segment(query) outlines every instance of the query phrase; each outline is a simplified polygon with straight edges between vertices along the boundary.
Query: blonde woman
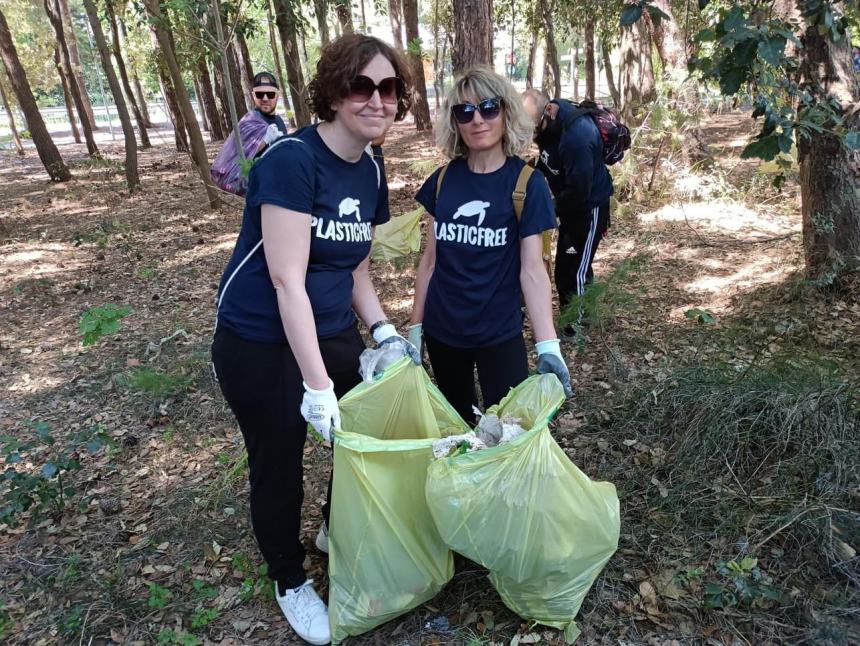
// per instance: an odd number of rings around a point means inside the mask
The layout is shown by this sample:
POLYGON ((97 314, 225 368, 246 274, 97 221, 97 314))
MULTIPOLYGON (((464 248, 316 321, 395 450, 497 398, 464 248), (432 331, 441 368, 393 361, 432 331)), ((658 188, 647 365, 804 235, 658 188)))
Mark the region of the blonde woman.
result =
POLYGON ((437 145, 451 161, 428 178, 415 197, 431 216, 426 245, 418 268, 409 338, 419 349, 423 340, 440 391, 467 422, 474 419, 472 407, 478 404, 473 372, 477 369, 484 408, 494 404, 528 375, 528 358, 524 337, 521 303, 524 299, 535 336, 539 373, 556 373, 569 397, 572 393, 569 372, 562 355, 552 316, 551 285, 542 260, 542 232, 557 227, 549 188, 541 173, 533 173, 527 182, 521 217, 516 216, 513 195, 526 161, 517 156, 531 141, 533 125, 511 83, 485 66, 466 71, 451 89, 436 124, 437 145))

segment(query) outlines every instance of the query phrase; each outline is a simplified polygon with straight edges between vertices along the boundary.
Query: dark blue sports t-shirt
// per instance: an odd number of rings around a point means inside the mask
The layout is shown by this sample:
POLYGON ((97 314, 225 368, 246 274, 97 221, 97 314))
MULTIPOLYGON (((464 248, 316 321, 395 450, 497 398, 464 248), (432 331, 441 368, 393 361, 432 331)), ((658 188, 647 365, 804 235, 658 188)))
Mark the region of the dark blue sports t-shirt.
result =
POLYGON ((489 346, 509 340, 522 331, 520 272, 520 239, 557 227, 550 191, 541 173, 533 173, 527 185, 522 220, 517 222, 512 197, 524 160, 510 156, 499 170, 483 174, 470 171, 464 158, 452 160, 443 178, 437 204, 436 196, 438 169, 427 179, 415 198, 432 215, 436 244, 435 267, 428 287, 423 324, 425 333, 453 347, 472 348, 489 346))
POLYGON ((373 228, 389 220, 384 179, 370 154, 363 154, 358 162, 346 162, 327 147, 313 125, 275 142, 253 166, 250 175, 241 230, 232 256, 223 274, 219 288, 218 323, 246 340, 270 343, 286 343, 275 290, 267 267, 261 229, 261 205, 268 204, 311 215, 311 240, 305 286, 312 306, 318 338, 330 337, 353 325, 357 318, 352 309, 353 270, 369 255, 373 228))

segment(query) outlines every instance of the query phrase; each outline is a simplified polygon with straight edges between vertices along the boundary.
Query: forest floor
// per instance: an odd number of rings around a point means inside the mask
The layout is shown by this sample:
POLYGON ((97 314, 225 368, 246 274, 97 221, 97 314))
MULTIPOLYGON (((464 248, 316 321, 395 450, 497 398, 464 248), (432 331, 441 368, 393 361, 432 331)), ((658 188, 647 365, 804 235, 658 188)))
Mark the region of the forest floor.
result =
MULTIPOLYGON (((770 187, 770 176, 738 156, 752 129, 748 116, 723 113, 703 122, 716 164, 696 172, 685 170, 670 153, 644 144, 616 171, 619 198, 610 235, 601 245, 595 266, 598 283, 582 343, 565 346, 577 395, 559 411, 552 433, 570 457, 590 478, 615 482, 622 505, 620 547, 589 594, 578 617, 581 644, 847 644, 860 642, 860 530, 855 384, 848 383, 860 373, 860 305, 857 288, 822 289, 804 280, 798 191, 791 177, 781 193, 770 187)), ((105 144, 106 163, 89 161, 82 146, 62 146, 76 179, 62 184, 49 184, 36 156, 0 155, 0 436, 3 459, 24 475, 0 485, 0 505, 10 522, 0 525, 0 641, 11 644, 290 644, 299 643, 279 613, 249 526, 246 474, 241 437, 210 373, 208 355, 217 285, 240 226, 242 201, 228 196, 220 210, 210 210, 189 160, 164 143, 139 155, 143 190, 129 198, 124 189, 119 144, 105 144), (78 321, 88 309, 109 303, 132 307, 120 330, 84 347, 78 321), (10 511, 25 498, 43 496, 26 513, 10 511)), ((525 623, 504 607, 482 568, 463 560, 450 584, 435 599, 348 643, 355 644, 562 644, 559 632, 525 623)), ((412 196, 438 159, 430 137, 397 126, 385 144, 393 215, 415 208, 412 196)), ((330 458, 327 449, 311 441, 307 446, 303 539, 308 547, 308 573, 327 594, 326 557, 313 549, 330 458)), ((415 256, 372 268, 386 311, 402 330, 410 314, 415 256)))

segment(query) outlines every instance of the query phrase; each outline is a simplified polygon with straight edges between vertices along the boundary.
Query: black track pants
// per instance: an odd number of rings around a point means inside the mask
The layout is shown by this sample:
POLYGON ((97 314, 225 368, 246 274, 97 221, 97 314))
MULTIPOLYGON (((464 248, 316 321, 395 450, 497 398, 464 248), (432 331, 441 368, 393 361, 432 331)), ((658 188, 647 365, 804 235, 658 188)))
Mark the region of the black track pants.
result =
POLYGON ((609 201, 599 206, 567 214, 560 218, 557 249, 555 261, 555 280, 559 298, 560 307, 564 308, 571 300, 573 296, 584 294, 586 284, 593 280, 592 263, 602 237, 606 230, 609 217, 609 201))
MULTIPOLYGON (((301 373, 289 345, 249 342, 224 329, 218 329, 212 347, 213 364, 223 394, 238 422, 248 454, 251 516, 254 533, 268 568, 268 575, 285 588, 300 586, 306 579, 303 565, 305 550, 300 540, 301 510, 303 499, 303 451, 308 425, 299 412, 304 391, 301 373)), ((359 357, 365 346, 356 325, 333 337, 318 340, 322 357, 339 398, 360 382, 359 357)), ((328 519, 327 505, 323 511, 328 519)))
POLYGON ((428 356, 436 382, 441 392, 452 406, 467 423, 473 424, 476 418, 471 408, 478 405, 474 374, 476 366, 485 409, 498 402, 507 394, 509 389, 518 385, 528 376, 528 361, 524 338, 520 335, 494 346, 466 349, 449 346, 430 336, 425 336, 428 356))

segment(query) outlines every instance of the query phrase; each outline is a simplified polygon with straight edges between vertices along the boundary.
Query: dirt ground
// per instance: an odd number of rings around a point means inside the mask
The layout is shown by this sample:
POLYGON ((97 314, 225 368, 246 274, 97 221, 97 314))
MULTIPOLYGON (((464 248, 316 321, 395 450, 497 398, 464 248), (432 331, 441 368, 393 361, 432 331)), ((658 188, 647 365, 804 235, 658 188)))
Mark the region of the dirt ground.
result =
MULTIPOLYGON (((53 452, 67 451, 83 468, 67 475, 68 496, 63 505, 0 527, 0 639, 12 644, 300 644, 277 611, 249 525, 246 475, 240 434, 207 368, 216 288, 240 226, 242 202, 231 195, 213 212, 187 158, 165 143, 140 153, 141 192, 128 197, 117 162, 89 162, 82 146, 62 146, 76 179, 64 184, 49 183, 36 157, 0 156, 0 435, 22 438, 41 432, 55 441, 24 453, 24 462, 36 473, 53 452), (78 324, 84 311, 108 303, 132 306, 119 331, 84 348, 78 324), (74 437, 93 432, 111 442, 91 453, 74 437)), ((616 401, 633 386, 655 380, 675 366, 723 360, 742 366, 800 341, 842 366, 857 366, 860 307, 856 297, 826 296, 803 288, 799 198, 794 184, 777 194, 768 176, 737 157, 749 132, 748 117, 732 114, 711 117, 704 125, 717 165, 697 173, 684 173, 671 154, 641 156, 633 187, 616 206, 611 233, 599 250, 594 272, 615 291, 583 345, 564 345, 577 395, 559 412, 552 433, 574 462, 593 479, 621 479, 654 468, 636 437, 612 438, 599 426, 611 418, 616 401), (742 324, 748 330, 785 319, 800 322, 791 336, 762 331, 727 344, 719 332, 742 324), (693 309, 704 311, 710 323, 697 322, 693 309)), ((622 535, 619 550, 590 593, 578 618, 582 644, 696 644, 809 643, 809 624, 787 623, 783 615, 704 609, 694 593, 682 594, 667 584, 679 571, 710 564, 714 544, 707 537, 676 539, 648 529, 648 497, 622 498, 622 535)), ((526 624, 506 609, 479 566, 462 561, 453 580, 436 599, 349 643, 354 644, 454 644, 563 643, 559 632, 526 624)), ((415 208, 412 199, 436 157, 431 139, 398 126, 385 144, 393 215, 415 208)), ((326 558, 312 548, 327 476, 328 449, 311 442, 306 447, 306 505, 302 537, 308 547, 308 572, 326 594, 326 558)), ((402 330, 409 317, 416 255, 397 262, 374 265, 373 272, 386 311, 402 330)), ((109 160, 122 159, 117 145, 104 144, 109 160)))

